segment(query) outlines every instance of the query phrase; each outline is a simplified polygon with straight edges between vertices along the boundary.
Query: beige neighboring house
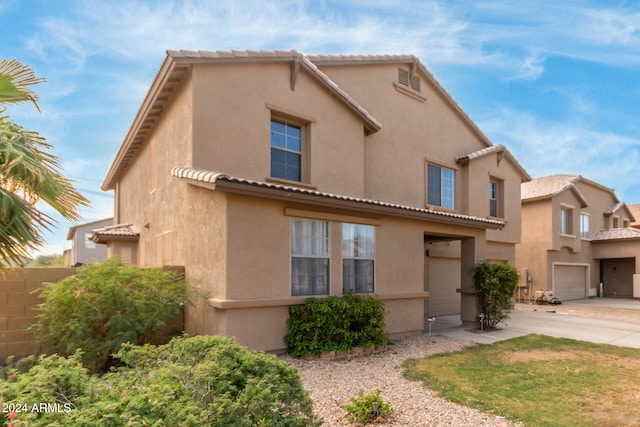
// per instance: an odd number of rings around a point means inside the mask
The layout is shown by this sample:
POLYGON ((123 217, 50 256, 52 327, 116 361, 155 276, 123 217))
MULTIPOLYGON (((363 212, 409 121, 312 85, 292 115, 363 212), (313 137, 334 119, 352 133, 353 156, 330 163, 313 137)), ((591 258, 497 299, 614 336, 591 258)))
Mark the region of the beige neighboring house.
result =
POLYGON ((115 225, 120 233, 95 233, 94 239, 107 245, 111 255, 129 254, 138 265, 180 265, 208 294, 208 299, 185 312, 187 333, 231 335, 254 350, 283 351, 289 306, 302 303, 311 296, 341 295, 350 290, 379 297, 385 303, 387 332, 393 337, 422 333, 425 315, 460 313, 464 322, 476 322, 478 311, 473 288, 472 267, 479 262, 515 262, 515 244, 520 241, 520 183, 531 178, 503 145, 493 145, 416 57, 408 55, 352 56, 309 56, 293 51, 169 51, 101 187, 115 192, 115 225))
POLYGON ((522 184, 522 243, 516 246, 516 264, 530 278, 525 299, 532 299, 541 290, 551 290, 559 300, 572 300, 599 295, 599 284, 603 283, 603 295, 609 297, 640 297, 640 230, 630 227, 635 218, 628 206, 617 198, 614 190, 580 176, 559 174, 539 178, 522 184))
POLYGON ((94 261, 101 261, 107 259, 107 251, 105 245, 97 245, 94 241, 90 240, 93 230, 111 225, 113 224, 113 218, 104 219, 80 224, 70 227, 67 234, 67 240, 71 241, 72 247, 64 252, 65 258, 65 264, 68 266, 76 266, 94 261))
POLYGON ((640 204, 631 204, 627 206, 630 210, 635 219, 631 224, 631 227, 638 229, 640 229, 640 204))

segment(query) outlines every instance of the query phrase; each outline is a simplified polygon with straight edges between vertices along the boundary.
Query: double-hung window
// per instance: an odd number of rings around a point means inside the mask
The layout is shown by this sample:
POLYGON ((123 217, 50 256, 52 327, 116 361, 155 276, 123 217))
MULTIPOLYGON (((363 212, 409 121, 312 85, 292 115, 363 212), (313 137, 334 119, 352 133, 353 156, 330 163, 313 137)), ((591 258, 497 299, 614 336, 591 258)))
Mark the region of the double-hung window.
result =
POLYGON ((573 210, 567 207, 561 207, 560 214, 560 233, 564 235, 572 235, 573 231, 572 222, 572 216, 573 210))
POLYGON ((444 167, 437 166, 432 164, 428 164, 427 169, 427 204, 434 206, 439 206, 448 209, 455 209, 455 171, 444 167))
POLYGON ((496 180, 491 180, 489 184, 489 215, 492 217, 496 217, 500 216, 499 213, 499 199, 498 201, 499 193, 499 184, 496 180))
POLYGON ((353 290, 357 293, 373 293, 375 272, 374 266, 375 260, 375 227, 368 225, 342 223, 342 258, 343 294, 353 290))
POLYGON ((589 215, 581 212, 580 217, 580 237, 583 239, 587 239, 589 236, 589 215))
POLYGON ((330 259, 330 223, 326 221, 309 219, 293 218, 291 222, 291 294, 295 296, 300 295, 329 295, 330 259))
POLYGON ((279 120, 271 119, 271 177, 295 181, 302 181, 302 132, 300 126, 283 120, 279 120))

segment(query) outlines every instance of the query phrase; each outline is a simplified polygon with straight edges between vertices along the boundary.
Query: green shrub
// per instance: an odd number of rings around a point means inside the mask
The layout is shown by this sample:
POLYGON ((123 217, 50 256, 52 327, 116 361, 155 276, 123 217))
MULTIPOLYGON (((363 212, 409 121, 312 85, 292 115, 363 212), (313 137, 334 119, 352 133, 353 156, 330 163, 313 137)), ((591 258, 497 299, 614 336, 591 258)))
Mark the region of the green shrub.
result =
POLYGON ((518 282, 519 275, 517 269, 511 265, 503 264, 477 264, 474 269, 474 282, 481 309, 485 316, 484 323, 489 328, 493 328, 501 321, 509 318, 512 302, 518 282))
POLYGON ((100 377, 92 376, 81 364, 77 355, 66 359, 55 355, 39 359, 37 364, 24 372, 11 365, 0 371, 0 400, 7 402, 61 402, 58 412, 39 413, 30 411, 18 413, 13 421, 15 426, 88 426, 92 425, 111 426, 198 426, 205 425, 228 426, 315 426, 321 424, 312 411, 312 402, 301 384, 297 370, 273 356, 249 351, 231 339, 215 336, 177 337, 168 344, 160 346, 123 344, 116 356, 126 364, 100 377))
POLYGON ((389 416, 393 410, 388 402, 385 402, 380 395, 381 391, 378 389, 368 395, 364 395, 364 392, 361 388, 358 393, 358 397, 351 397, 350 400, 351 403, 344 406, 345 411, 349 414, 349 422, 354 423, 367 424, 375 421, 378 419, 383 419, 389 416))
POLYGON ((363 297, 352 293, 340 297, 332 296, 321 301, 315 298, 308 298, 304 305, 289 307, 288 332, 284 338, 291 356, 298 357, 309 355, 316 355, 335 350, 349 350, 356 347, 368 347, 387 344, 384 321, 384 304, 379 300, 369 296, 363 297))
POLYGON ((103 370, 108 366, 110 356, 118 350, 123 343, 143 343, 150 334, 165 328, 165 321, 182 311, 192 291, 186 282, 177 278, 176 273, 156 268, 141 268, 129 265, 117 260, 109 260, 102 263, 89 264, 79 268, 76 275, 66 278, 59 282, 44 284, 40 295, 45 301, 36 308, 40 311, 38 322, 30 328, 39 342, 51 350, 63 355, 70 355, 82 348, 82 361, 92 372, 103 370))

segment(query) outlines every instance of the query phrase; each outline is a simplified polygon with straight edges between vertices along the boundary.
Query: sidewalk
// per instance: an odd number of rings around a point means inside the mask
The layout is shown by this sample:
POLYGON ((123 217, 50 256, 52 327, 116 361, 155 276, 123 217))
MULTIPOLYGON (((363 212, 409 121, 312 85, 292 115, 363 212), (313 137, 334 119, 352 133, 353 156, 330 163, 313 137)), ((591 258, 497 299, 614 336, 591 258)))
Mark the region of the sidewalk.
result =
MULTIPOLYGON (((535 333, 558 337, 636 348, 640 348, 640 323, 634 323, 587 318, 554 313, 554 306, 542 306, 538 312, 514 310, 510 312, 510 318, 504 323, 499 324, 500 329, 489 332, 481 332, 462 327, 459 315, 437 317, 432 327, 432 333, 480 343, 489 344, 499 341, 535 333)), ((636 305, 631 308, 640 308, 640 304, 636 301, 630 300, 636 305)), ((581 300, 582 303, 595 300, 581 300)))

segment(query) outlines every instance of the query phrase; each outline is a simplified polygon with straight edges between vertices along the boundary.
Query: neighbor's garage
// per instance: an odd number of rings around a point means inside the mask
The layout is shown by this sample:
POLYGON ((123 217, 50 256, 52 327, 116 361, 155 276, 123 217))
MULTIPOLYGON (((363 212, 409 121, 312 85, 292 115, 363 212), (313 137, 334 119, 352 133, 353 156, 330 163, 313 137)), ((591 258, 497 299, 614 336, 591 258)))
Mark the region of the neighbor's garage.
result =
POLYGON ((587 298, 587 266, 580 265, 553 264, 553 286, 554 296, 560 300, 570 300, 587 298))

